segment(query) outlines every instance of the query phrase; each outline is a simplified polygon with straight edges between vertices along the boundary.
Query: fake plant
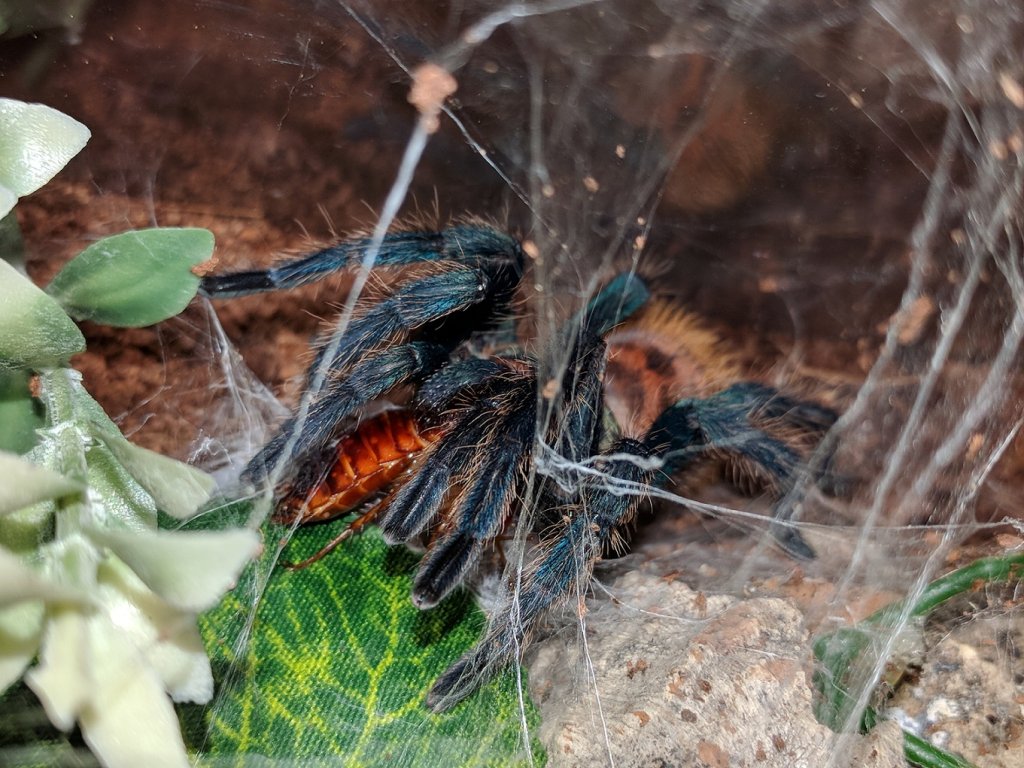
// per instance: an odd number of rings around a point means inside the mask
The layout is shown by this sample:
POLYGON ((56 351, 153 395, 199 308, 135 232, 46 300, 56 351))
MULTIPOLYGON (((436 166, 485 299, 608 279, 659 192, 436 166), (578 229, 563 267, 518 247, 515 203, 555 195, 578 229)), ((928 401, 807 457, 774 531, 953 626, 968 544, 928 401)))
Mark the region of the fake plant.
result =
MULTIPOLYGON (((216 604, 260 546, 257 532, 244 529, 201 532, 158 531, 158 510, 179 519, 191 516, 210 494, 213 479, 195 469, 130 443, 88 393, 68 360, 86 345, 74 321, 86 319, 122 327, 145 327, 177 314, 190 302, 199 284, 193 269, 212 255, 213 234, 201 229, 156 229, 124 233, 93 243, 63 269, 43 291, 10 262, 19 262, 17 226, 11 211, 18 197, 31 193, 58 172, 86 143, 90 132, 74 120, 48 107, 0 98, 0 215, 3 219, 5 251, 0 262, 0 414, 5 420, 0 436, 0 656, 0 693, 26 701, 20 680, 35 694, 53 725, 66 732, 77 726, 96 757, 107 766, 190 765, 172 701, 206 702, 212 697, 214 680, 196 622, 198 613, 216 604)), ((34 760, 48 761, 37 749, 34 760)))

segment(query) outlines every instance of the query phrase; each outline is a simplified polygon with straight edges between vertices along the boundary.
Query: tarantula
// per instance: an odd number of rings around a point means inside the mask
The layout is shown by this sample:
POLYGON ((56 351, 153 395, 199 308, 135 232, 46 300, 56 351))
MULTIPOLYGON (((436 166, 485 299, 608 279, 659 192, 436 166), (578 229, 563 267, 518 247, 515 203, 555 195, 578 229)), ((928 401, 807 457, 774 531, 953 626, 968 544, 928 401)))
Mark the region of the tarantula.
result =
MULTIPOLYGON (((837 419, 832 409, 786 396, 766 385, 742 381, 705 396, 682 397, 667 387, 649 416, 623 413, 631 383, 619 373, 615 396, 606 400, 607 338, 627 358, 631 344, 628 321, 649 303, 649 290, 639 277, 626 273, 613 279, 561 330, 548 354, 568 352, 563 374, 541 382, 540 359, 515 343, 509 311, 524 274, 524 248, 513 237, 481 223, 467 223, 438 231, 394 231, 384 237, 374 268, 404 267, 399 283, 375 303, 361 307, 337 344, 320 348, 310 369, 331 372, 301 423, 293 416, 248 464, 244 473, 253 482, 265 481, 271 469, 288 458, 291 464, 278 489, 278 519, 310 521, 336 518, 389 485, 386 497, 357 519, 334 543, 375 520, 389 543, 407 542, 429 532, 429 543, 414 580, 412 600, 420 609, 433 607, 459 584, 526 504, 541 543, 519 582, 491 618, 484 637, 436 681, 425 701, 437 712, 450 708, 507 665, 550 608, 587 588, 594 564, 608 547, 618 546, 650 486, 665 486, 704 458, 723 459, 766 485, 779 500, 793 489, 802 458, 785 436, 821 437, 837 419), (369 406, 397 391, 414 392, 405 410, 360 422, 369 406), (539 471, 541 452, 559 471, 539 471), (538 478, 527 503, 529 477, 538 478), (483 339, 491 353, 475 352, 483 339)), ((271 268, 204 277, 201 292, 215 299, 296 287, 360 264, 371 240, 354 238, 271 268)), ((782 547, 797 557, 814 557, 783 509, 777 510, 772 530, 782 547)), ((640 350, 653 369, 672 365, 672 349, 640 350)), ((664 307, 653 311, 662 327, 681 323, 664 307)))

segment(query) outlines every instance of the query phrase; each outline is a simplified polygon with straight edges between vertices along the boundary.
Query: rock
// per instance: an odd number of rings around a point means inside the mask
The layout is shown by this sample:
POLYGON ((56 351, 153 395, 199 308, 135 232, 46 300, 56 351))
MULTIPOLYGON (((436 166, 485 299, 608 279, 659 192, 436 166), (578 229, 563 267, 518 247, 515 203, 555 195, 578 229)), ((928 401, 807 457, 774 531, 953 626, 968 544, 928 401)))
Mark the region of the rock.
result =
POLYGON ((900 686, 886 714, 907 728, 937 745, 961 755, 980 768, 1018 768, 1024 764, 1024 661, 1019 650, 1024 644, 1024 615, 1011 612, 996 618, 989 616, 960 625, 944 633, 938 643, 926 651, 924 663, 913 684, 900 686))
POLYGON ((588 603, 589 611, 584 616, 585 642, 568 642, 564 632, 541 641, 529 658, 531 689, 542 711, 541 739, 547 748, 550 766, 590 766, 614 764, 620 768, 667 766, 741 767, 904 766, 898 726, 889 722, 869 736, 838 736, 814 719, 806 670, 811 654, 802 616, 788 601, 771 598, 744 599, 700 594, 679 583, 632 571, 614 581, 609 589, 618 599, 599 598, 588 603))

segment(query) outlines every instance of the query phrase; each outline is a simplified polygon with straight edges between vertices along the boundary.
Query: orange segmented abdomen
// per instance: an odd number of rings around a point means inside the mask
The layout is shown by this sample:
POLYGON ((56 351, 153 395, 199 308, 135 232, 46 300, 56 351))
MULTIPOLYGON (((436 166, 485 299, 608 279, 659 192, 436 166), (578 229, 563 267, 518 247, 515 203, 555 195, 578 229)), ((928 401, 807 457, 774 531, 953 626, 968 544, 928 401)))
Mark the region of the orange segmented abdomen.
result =
POLYGON ((295 489, 282 500, 274 516, 276 523, 292 523, 301 513, 303 523, 325 521, 341 516, 386 487, 411 465, 416 456, 438 440, 446 430, 442 427, 421 429, 413 412, 406 410, 393 410, 384 412, 361 423, 355 431, 340 440, 334 452, 334 463, 321 481, 311 489, 295 489))

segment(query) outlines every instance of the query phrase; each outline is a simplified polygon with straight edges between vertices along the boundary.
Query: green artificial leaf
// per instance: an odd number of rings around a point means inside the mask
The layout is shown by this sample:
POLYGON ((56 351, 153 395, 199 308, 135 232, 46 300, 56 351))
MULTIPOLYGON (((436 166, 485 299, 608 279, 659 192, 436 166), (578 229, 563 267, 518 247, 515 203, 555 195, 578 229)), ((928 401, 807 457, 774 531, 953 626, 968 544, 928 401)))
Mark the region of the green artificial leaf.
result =
POLYGON ((27 103, 0 97, 0 216, 5 216, 13 206, 17 198, 35 191, 56 175, 87 143, 91 133, 86 127, 72 118, 45 105, 27 103))
POLYGON ((85 340, 78 328, 56 301, 34 285, 30 280, 5 261, 0 260, 0 369, 25 368, 36 369, 59 366, 65 363, 69 357, 85 349, 85 340))
POLYGON ((133 444, 121 434, 120 430, 83 386, 75 386, 71 392, 78 422, 85 425, 91 436, 103 444, 127 472, 150 496, 160 510, 177 519, 189 518, 208 499, 216 483, 210 475, 186 464, 133 444))
MULTIPOLYGON (((1024 554, 1007 554, 978 560, 931 582, 911 600, 894 602, 875 612, 855 626, 842 628, 817 638, 813 645, 816 670, 812 679, 817 695, 813 704, 818 721, 840 733, 858 713, 859 699, 850 692, 860 691, 873 672, 882 650, 891 650, 890 633, 908 623, 926 620, 930 614, 954 597, 972 592, 993 583, 1021 581, 1024 577, 1024 554)), ((904 753, 909 764, 926 768, 974 768, 967 760, 904 730, 904 753)), ((866 733, 875 727, 882 717, 876 706, 868 705, 859 711, 859 730, 866 733)))
POLYGON ((80 737, 62 732, 50 723, 49 718, 35 694, 23 683, 16 683, 0 696, 0 764, 22 768, 52 768, 56 766, 88 768, 99 768, 98 761, 81 742, 80 737), (72 740, 79 742, 73 746, 72 740))
POLYGON ((157 510, 153 499, 122 465, 111 451, 104 444, 94 444, 86 450, 87 480, 91 491, 95 492, 96 503, 91 505, 92 514, 96 523, 116 529, 142 531, 150 530, 156 526, 157 510))
POLYGON ((134 478, 153 498, 159 509, 178 519, 187 519, 208 499, 216 483, 211 476, 193 467, 150 450, 135 445, 121 435, 120 431, 105 417, 103 421, 92 421, 90 427, 93 434, 105 444, 134 478))
POLYGON ((0 451, 0 476, 6 479, 0 486, 0 516, 22 509, 38 502, 84 492, 86 487, 81 483, 66 477, 43 466, 39 466, 16 455, 0 451))
MULTIPOLYGON (((522 720, 514 672, 507 672, 446 714, 427 711, 423 699, 435 679, 478 639, 485 620, 466 592, 459 592, 428 612, 415 609, 409 598, 416 556, 401 547, 388 548, 377 529, 371 529, 305 570, 273 569, 263 591, 259 577, 271 566, 274 554, 270 551, 224 603, 201 620, 218 684, 218 694, 198 724, 198 712, 190 712, 192 745, 214 764, 248 765, 255 756, 297 764, 332 763, 349 766, 440 767, 529 765, 522 734, 522 720), (262 594, 251 628, 253 594, 262 594)), ((284 554, 296 561, 318 550, 337 529, 333 525, 299 529, 284 554)), ((525 714, 531 733, 537 731, 538 713, 528 700, 525 714)), ((543 749, 531 739, 534 766, 544 763, 543 749)), ((272 525, 267 539, 272 542, 286 530, 272 525)))
POLYGON ((848 691, 855 690, 851 680, 857 670, 864 672, 864 667, 872 667, 875 657, 866 656, 867 651, 875 644, 884 644, 884 638, 877 638, 866 629, 849 627, 840 629, 827 635, 817 638, 814 644, 814 655, 817 663, 813 677, 813 685, 820 695, 815 701, 815 714, 819 722, 839 733, 856 710, 857 698, 848 691))
POLYGON ((198 290, 199 278, 191 269, 210 258, 214 247, 213 234, 207 230, 194 228, 159 228, 127 232, 106 238, 91 245, 65 266, 46 289, 76 320, 88 320, 120 327, 139 327, 151 325, 177 315, 187 306, 198 290))
POLYGON ((36 430, 45 425, 41 404, 32 396, 30 388, 31 374, 28 370, 4 370, 0 367, 0 424, 4 425, 0 432, 0 450, 18 454, 26 453, 37 443, 36 430))

